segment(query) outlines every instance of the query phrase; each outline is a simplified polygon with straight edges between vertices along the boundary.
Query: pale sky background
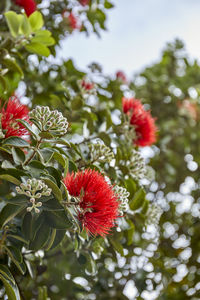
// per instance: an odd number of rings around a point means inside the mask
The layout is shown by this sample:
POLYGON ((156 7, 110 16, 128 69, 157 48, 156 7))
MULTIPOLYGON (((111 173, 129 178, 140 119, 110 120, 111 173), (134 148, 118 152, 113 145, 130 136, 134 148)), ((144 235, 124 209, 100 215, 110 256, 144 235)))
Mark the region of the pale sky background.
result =
POLYGON ((107 32, 102 32, 100 40, 96 35, 92 34, 89 38, 83 33, 75 32, 63 42, 62 56, 66 58, 72 57, 75 61, 77 67, 84 69, 92 62, 97 62, 101 64, 105 73, 110 74, 115 73, 116 70, 124 70, 129 77, 133 74, 140 71, 146 66, 158 60, 162 50, 167 42, 173 41, 176 38, 180 38, 185 42, 187 51, 191 57, 200 58, 200 0, 112 0, 116 7, 108 11, 107 32))

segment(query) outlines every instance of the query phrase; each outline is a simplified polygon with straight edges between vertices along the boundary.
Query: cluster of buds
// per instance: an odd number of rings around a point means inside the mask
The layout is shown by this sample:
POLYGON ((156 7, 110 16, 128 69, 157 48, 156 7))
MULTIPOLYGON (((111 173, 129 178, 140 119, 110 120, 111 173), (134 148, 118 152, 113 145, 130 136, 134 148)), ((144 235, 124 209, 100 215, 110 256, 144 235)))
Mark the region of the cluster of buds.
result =
POLYGON ((126 212, 128 209, 128 200, 129 202, 128 198, 130 194, 126 189, 120 186, 116 185, 113 188, 114 191, 116 195, 118 200, 120 203, 118 209, 119 215, 123 215, 123 212, 126 212))
POLYGON ((103 163, 110 162, 114 157, 114 155, 110 148, 103 144, 97 143, 95 144, 91 144, 89 145, 90 155, 90 160, 93 162, 97 161, 103 163))
POLYGON ((151 225, 158 226, 160 219, 161 216, 163 212, 162 208, 157 204, 155 203, 151 204, 150 203, 149 209, 148 207, 147 214, 146 225, 151 225))
POLYGON ((42 205, 42 202, 35 202, 43 196, 50 196, 52 190, 41 180, 40 180, 33 178, 34 179, 29 179, 25 182, 27 183, 21 183, 19 187, 16 187, 16 190, 18 194, 25 195, 30 198, 30 202, 32 205, 31 207, 27 207, 27 211, 29 212, 33 210, 34 208, 35 213, 39 213, 40 212, 39 207, 43 206, 42 205))
POLYGON ((124 115, 125 119, 122 126, 122 132, 127 140, 127 142, 131 142, 131 146, 132 145, 132 141, 136 140, 137 136, 136 134, 135 127, 130 125, 131 116, 129 115, 124 115))
POLYGON ((132 154, 129 161, 128 160, 127 165, 129 168, 131 176, 136 180, 139 180, 145 177, 146 173, 146 168, 144 160, 139 152, 134 149, 132 150, 132 154))
POLYGON ((37 106, 29 113, 30 119, 38 128, 39 130, 60 136, 67 134, 68 124, 67 118, 63 117, 62 113, 57 111, 57 110, 52 111, 46 106, 37 106))

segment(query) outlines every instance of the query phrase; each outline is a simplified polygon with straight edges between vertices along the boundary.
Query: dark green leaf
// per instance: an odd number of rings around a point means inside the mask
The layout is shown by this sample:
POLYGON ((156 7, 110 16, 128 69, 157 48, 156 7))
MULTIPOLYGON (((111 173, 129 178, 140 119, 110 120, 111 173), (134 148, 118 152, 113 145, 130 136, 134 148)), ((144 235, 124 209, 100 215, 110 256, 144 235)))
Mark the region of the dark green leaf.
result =
POLYGON ((3 208, 1 212, 0 213, 0 227, 2 227, 6 224, 11 220, 25 208, 25 205, 21 206, 16 205, 12 204, 6 204, 3 208))
POLYGON ((47 221, 50 227, 58 229, 65 229, 70 228, 72 224, 71 223, 69 220, 67 215, 65 211, 64 210, 62 211, 45 211, 45 218, 47 221))
POLYGON ((0 278, 2 281, 5 287, 7 296, 8 296, 8 300, 21 300, 18 288, 15 282, 15 280, 9 270, 5 265, 0 265, 0 278))
POLYGON ((15 147, 28 147, 30 146, 28 142, 25 140, 19 137, 9 137, 3 141, 3 145, 7 145, 15 147))
POLYGON ((143 189, 139 189, 141 190, 138 190, 135 194, 133 198, 129 203, 129 206, 131 210, 136 210, 142 207, 143 204, 145 199, 145 193, 143 189))

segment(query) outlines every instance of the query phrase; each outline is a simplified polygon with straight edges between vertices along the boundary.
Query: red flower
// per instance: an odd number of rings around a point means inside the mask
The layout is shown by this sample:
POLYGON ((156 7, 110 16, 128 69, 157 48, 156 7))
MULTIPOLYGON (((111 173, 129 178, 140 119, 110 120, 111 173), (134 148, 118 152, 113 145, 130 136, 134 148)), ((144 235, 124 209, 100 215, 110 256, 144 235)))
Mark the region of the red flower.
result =
POLYGON ((198 108, 197 103, 193 102, 190 101, 192 100, 185 99, 182 101, 178 101, 177 105, 179 108, 180 114, 189 116, 190 117, 195 120, 197 120, 199 117, 199 112, 198 108))
POLYGON ((88 91, 93 89, 94 87, 94 83, 91 83, 84 80, 82 80, 81 84, 82 88, 83 88, 88 91))
POLYGON ((123 71, 117 71, 116 74, 116 78, 120 80, 125 83, 127 83, 127 79, 126 76, 123 71))
POLYGON ((149 146, 155 142, 156 142, 156 136, 157 128, 155 124, 155 119, 151 116, 150 112, 145 110, 144 107, 141 102, 137 99, 132 98, 128 99, 124 97, 122 100, 123 102, 123 109, 124 113, 129 114, 131 114, 130 123, 133 127, 134 125, 137 138, 138 139, 134 140, 134 144, 135 144, 142 147, 147 146, 149 146))
POLYGON ((80 29, 81 27, 78 21, 78 18, 71 12, 68 17, 68 21, 69 25, 72 29, 80 29))
POLYGON ((64 181, 70 195, 75 197, 79 197, 80 201, 78 205, 76 206, 77 210, 78 218, 86 230, 93 235, 98 235, 104 236, 109 233, 110 229, 114 226, 114 222, 118 215, 118 208, 119 202, 117 201, 117 197, 111 187, 100 173, 96 171, 89 169, 82 171, 78 171, 75 175, 74 173, 70 174, 68 173, 64 181))
POLYGON ((37 7, 36 2, 33 0, 14 0, 15 4, 19 6, 23 7, 27 15, 28 16, 29 16, 34 12, 36 11, 37 7))
POLYGON ((1 121, 1 125, 4 132, 5 130, 5 136, 6 138, 10 136, 17 136, 22 137, 26 135, 29 135, 29 133, 25 127, 20 123, 15 120, 20 119, 28 121, 29 121, 29 115, 28 117, 29 110, 27 106, 26 105, 22 105, 19 100, 16 96, 11 96, 13 97, 10 97, 6 106, 4 105, 0 113, 1 113, 2 116, 1 121))
POLYGON ((90 0, 80 0, 80 4, 83 6, 85 6, 89 4, 90 0))

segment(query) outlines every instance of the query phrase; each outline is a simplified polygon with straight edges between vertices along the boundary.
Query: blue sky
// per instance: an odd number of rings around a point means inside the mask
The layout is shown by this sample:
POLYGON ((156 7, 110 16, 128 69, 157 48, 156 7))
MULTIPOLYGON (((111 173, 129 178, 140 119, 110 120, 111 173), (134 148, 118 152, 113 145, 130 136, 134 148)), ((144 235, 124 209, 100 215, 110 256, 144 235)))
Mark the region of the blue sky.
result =
POLYGON ((107 26, 108 30, 102 34, 101 40, 93 34, 89 38, 82 34, 76 32, 64 41, 62 47, 62 56, 66 58, 72 57, 79 68, 85 69, 88 64, 92 62, 99 62, 103 67, 104 72, 111 74, 120 69, 124 70, 128 76, 140 71, 146 66, 159 59, 161 51, 167 42, 172 41, 177 37, 182 39, 185 43, 189 55, 196 58, 200 58, 200 0, 112 0, 115 4, 115 8, 109 11, 107 26))

